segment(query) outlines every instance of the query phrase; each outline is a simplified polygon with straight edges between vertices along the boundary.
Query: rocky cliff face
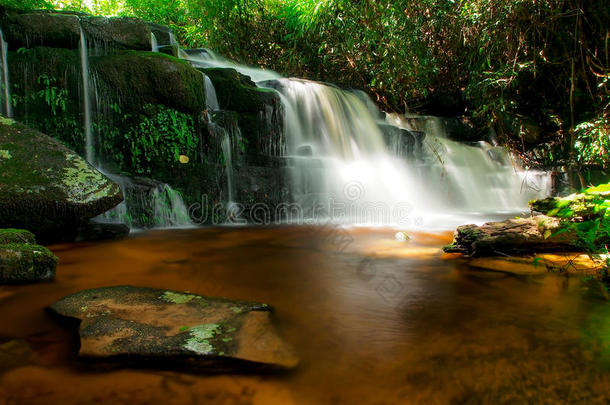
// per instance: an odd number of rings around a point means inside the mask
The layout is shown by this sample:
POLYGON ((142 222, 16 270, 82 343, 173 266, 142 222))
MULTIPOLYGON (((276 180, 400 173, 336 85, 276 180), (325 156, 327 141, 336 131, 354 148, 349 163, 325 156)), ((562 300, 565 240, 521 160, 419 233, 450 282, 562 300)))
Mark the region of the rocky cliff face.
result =
POLYGON ((283 163, 280 158, 283 132, 283 115, 279 98, 273 90, 258 89, 249 78, 229 69, 195 69, 187 61, 171 56, 179 53, 169 29, 135 19, 97 17, 59 13, 38 12, 25 14, 0 8, 0 27, 8 44, 8 63, 10 96, 15 118, 55 138, 82 156, 86 155, 84 91, 87 86, 91 108, 91 127, 95 164, 108 172, 147 177, 170 184, 182 194, 187 206, 205 200, 210 213, 218 203, 226 203, 231 193, 235 200, 247 204, 262 202, 272 205, 281 203, 286 198, 283 163), (211 111, 206 100, 205 73, 217 88, 219 110, 211 111), (222 142, 229 144, 234 193, 230 192, 227 180, 227 151, 222 142), (83 36, 87 44, 88 71, 83 71, 83 57, 80 42, 83 36))

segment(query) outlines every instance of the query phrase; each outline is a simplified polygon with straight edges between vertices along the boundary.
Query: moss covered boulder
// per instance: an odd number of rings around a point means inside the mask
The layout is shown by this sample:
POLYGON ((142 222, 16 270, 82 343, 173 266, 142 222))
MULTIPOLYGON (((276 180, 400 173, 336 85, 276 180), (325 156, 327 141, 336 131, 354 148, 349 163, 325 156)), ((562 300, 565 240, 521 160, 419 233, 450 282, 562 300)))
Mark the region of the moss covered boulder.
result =
POLYGON ((8 244, 0 245, 0 283, 4 284, 37 282, 50 280, 54 277, 58 258, 53 255, 53 253, 43 246, 22 243, 20 244, 8 244))
POLYGON ((124 49, 148 51, 152 50, 151 37, 151 31, 148 24, 142 20, 134 18, 124 17, 114 17, 110 18, 104 17, 87 17, 81 19, 81 25, 88 41, 98 46, 110 47, 116 49, 124 49))
POLYGON ((28 283, 48 280, 54 277, 58 259, 47 248, 37 245, 33 234, 27 230, 11 229, 0 229, 0 284, 23 283, 28 283))
POLYGON ((238 125, 247 142, 245 153, 251 156, 261 155, 272 156, 282 156, 284 145, 284 113, 280 97, 274 89, 260 88, 247 76, 242 74, 231 68, 207 68, 201 70, 209 77, 215 88, 219 104, 221 109, 238 112, 238 125))
POLYGON ((200 72, 184 61, 162 53, 133 51, 108 56, 94 57, 90 59, 91 69, 97 78, 100 93, 109 100, 121 100, 121 107, 125 110, 140 110, 145 104, 161 104, 185 113, 195 113, 202 112, 206 107, 204 77, 200 72))
POLYGON ((467 256, 504 256, 516 254, 526 254, 536 252, 569 251, 576 251, 580 250, 578 239, 575 231, 564 231, 560 219, 540 215, 530 218, 519 218, 498 222, 489 222, 479 226, 472 224, 458 227, 454 235, 454 242, 443 250, 448 253, 461 253, 467 256))
POLYGON ((157 364, 164 368, 177 366, 203 372, 224 372, 248 370, 284 370, 296 367, 298 360, 292 348, 278 336, 271 322, 271 310, 269 306, 258 303, 206 297, 195 294, 158 289, 127 286, 117 286, 81 291, 62 299, 50 306, 50 310, 61 316, 79 320, 80 347, 79 356, 97 361, 126 363, 139 366, 157 364))
POLYGON ((56 240, 69 238, 83 222, 108 210, 122 201, 123 197, 119 187, 73 152, 62 145, 57 141, 39 132, 7 119, 0 119, 0 227, 23 228, 32 232, 42 241, 56 240))
POLYGON ((139 19, 120 17, 98 17, 65 13, 43 12, 21 13, 13 11, 6 11, 0 15, 0 21, 5 37, 11 49, 17 49, 22 47, 29 48, 41 46, 76 49, 79 45, 81 28, 88 42, 92 45, 109 49, 151 50, 151 31, 147 23, 139 19))
POLYGON ((35 244, 36 242, 34 235, 30 231, 19 229, 0 229, 0 245, 13 244, 35 244))

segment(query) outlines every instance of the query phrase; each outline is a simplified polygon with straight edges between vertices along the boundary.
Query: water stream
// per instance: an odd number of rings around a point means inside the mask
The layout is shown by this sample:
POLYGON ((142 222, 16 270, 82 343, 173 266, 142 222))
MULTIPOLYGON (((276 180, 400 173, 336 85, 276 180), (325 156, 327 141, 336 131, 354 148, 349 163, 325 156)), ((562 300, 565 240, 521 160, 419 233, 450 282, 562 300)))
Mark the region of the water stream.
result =
POLYGON ((79 45, 80 49, 81 71, 82 77, 83 101, 84 126, 85 136, 85 141, 86 159, 90 164, 95 165, 95 148, 92 125, 92 115, 90 89, 90 83, 89 66, 87 40, 81 25, 79 23, 80 35, 80 41, 79 45))
POLYGON ((8 44, 4 38, 4 34, 0 28, 0 47, 2 67, 2 83, 4 103, 4 112, 7 117, 11 118, 13 117, 12 102, 10 91, 9 69, 8 60, 8 44))

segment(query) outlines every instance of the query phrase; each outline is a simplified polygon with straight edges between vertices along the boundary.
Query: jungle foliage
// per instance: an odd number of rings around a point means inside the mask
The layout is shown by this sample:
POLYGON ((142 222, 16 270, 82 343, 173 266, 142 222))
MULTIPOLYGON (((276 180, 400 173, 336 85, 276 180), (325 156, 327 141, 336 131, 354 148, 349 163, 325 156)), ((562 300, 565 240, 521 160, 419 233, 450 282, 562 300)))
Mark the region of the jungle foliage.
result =
MULTIPOLYGON (((426 112, 441 115, 468 115, 481 127, 491 125, 502 141, 521 153, 527 164, 554 167, 568 164, 583 167, 608 166, 610 152, 608 148, 610 104, 610 6, 599 0, 295 0, 95 0, 50 0, 51 4, 38 0, 18 1, 22 6, 62 8, 109 15, 132 15, 172 27, 181 43, 190 47, 210 47, 230 58, 276 70, 284 74, 331 82, 366 90, 385 110, 426 112)), ((11 4, 16 0, 2 0, 11 4)))

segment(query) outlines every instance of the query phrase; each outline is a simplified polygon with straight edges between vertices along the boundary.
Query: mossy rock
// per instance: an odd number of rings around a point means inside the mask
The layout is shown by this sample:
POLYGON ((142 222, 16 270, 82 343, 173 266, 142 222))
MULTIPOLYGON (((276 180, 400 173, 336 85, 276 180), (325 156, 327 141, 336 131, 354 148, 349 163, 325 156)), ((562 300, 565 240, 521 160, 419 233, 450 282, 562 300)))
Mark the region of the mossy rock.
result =
POLYGON ((28 13, 24 14, 12 13, 0 20, 5 39, 9 45, 10 49, 16 50, 22 47, 30 48, 38 46, 46 46, 62 48, 78 48, 80 39, 79 17, 75 15, 48 13, 28 13))
POLYGON ((207 372, 223 372, 249 370, 285 370, 295 368, 299 361, 292 348, 280 338, 271 322, 271 307, 260 303, 207 297, 187 292, 128 286, 119 286, 85 290, 66 297, 51 305, 49 309, 61 316, 79 320, 80 347, 79 356, 102 362, 115 362, 137 366, 157 364, 164 368, 174 366, 207 372))
POLYGON ((54 277, 58 258, 50 251, 46 248, 38 245, 21 243, 0 244, 0 284, 25 283, 37 282, 49 280, 54 277))
POLYGON ((455 230, 453 243, 443 248, 446 253, 461 253, 467 256, 504 256, 516 254, 527 254, 535 252, 564 251, 580 251, 581 249, 577 234, 571 230, 562 231, 562 224, 559 219, 541 215, 530 218, 517 218, 499 222, 489 222, 479 226, 473 224, 460 226, 455 230))
POLYGON ((148 25, 150 30, 152 34, 154 34, 157 41, 157 46, 170 46, 174 45, 172 30, 165 26, 158 24, 149 22, 148 25))
POLYGON ((36 242, 34 235, 29 231, 21 229, 0 229, 0 245, 13 244, 35 244, 36 242))
POLYGON ((115 49, 124 49, 148 51, 152 50, 151 39, 151 31, 148 24, 142 20, 136 18, 122 17, 87 17, 81 19, 81 24, 86 37, 89 42, 99 46, 109 47, 115 49))
POLYGON ((6 151, 9 157, 0 159, 0 227, 28 229, 44 241, 68 238, 71 232, 76 232, 80 224, 110 209, 122 201, 123 197, 119 187, 73 152, 48 136, 17 123, 3 120, 0 124, 0 150, 6 151))
POLYGON ((207 68, 201 70, 209 77, 213 84, 217 94, 219 104, 222 109, 234 111, 241 113, 257 113, 263 110, 268 106, 273 106, 279 103, 279 97, 274 90, 263 88, 257 88, 255 83, 248 77, 231 68, 207 68))
POLYGON ((247 141, 247 147, 246 154, 253 156, 259 155, 276 156, 282 155, 284 127, 284 119, 283 108, 279 96, 275 90, 264 88, 258 88, 250 78, 230 68, 210 68, 201 70, 210 78, 215 88, 220 107, 225 110, 238 112, 238 124, 243 136, 247 141), (274 146, 278 150, 272 150, 274 146))
POLYGON ((84 154, 85 144, 82 103, 82 80, 80 58, 77 50, 47 47, 37 47, 21 52, 9 52, 8 57, 12 88, 12 96, 18 100, 14 108, 15 117, 20 120, 48 135, 60 140, 66 145, 80 154, 84 154))
POLYGON ((185 113, 197 113, 203 111, 206 107, 204 78, 202 74, 184 61, 162 53, 129 51, 114 55, 89 58, 92 72, 97 76, 101 94, 111 100, 120 100, 123 110, 139 110, 146 104, 161 104, 185 113))
POLYGON ((136 18, 118 17, 100 17, 50 12, 38 12, 24 13, 8 12, 0 20, 6 39, 11 49, 18 49, 22 47, 31 48, 40 46, 75 49, 79 47, 81 27, 89 44, 110 49, 151 50, 151 31, 147 23, 136 18))

